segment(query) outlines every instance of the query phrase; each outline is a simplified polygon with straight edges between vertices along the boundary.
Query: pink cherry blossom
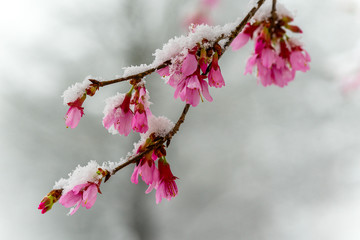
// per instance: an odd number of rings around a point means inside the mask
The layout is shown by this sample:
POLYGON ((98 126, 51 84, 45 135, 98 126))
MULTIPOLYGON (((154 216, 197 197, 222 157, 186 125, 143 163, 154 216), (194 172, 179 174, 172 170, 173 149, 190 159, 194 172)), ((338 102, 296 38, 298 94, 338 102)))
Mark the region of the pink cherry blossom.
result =
POLYGON ((70 211, 70 215, 72 215, 78 210, 80 206, 85 207, 89 209, 92 207, 95 202, 97 197, 97 193, 101 193, 99 187, 100 186, 96 183, 90 182, 82 184, 76 185, 73 189, 69 191, 59 199, 59 203, 68 208, 73 207, 70 211))
POLYGON ((208 78, 209 84, 211 87, 220 88, 223 86, 225 86, 225 84, 220 68, 218 64, 218 55, 216 52, 213 57, 213 59, 209 73, 208 78))
POLYGON ((132 124, 133 114, 130 108, 130 104, 131 94, 126 94, 124 99, 121 105, 110 110, 103 120, 103 124, 106 129, 108 129, 112 126, 114 126, 114 129, 118 131, 120 135, 121 134, 127 136, 131 131, 132 124))
POLYGON ((156 168, 155 163, 153 159, 148 159, 144 158, 140 160, 139 164, 135 166, 133 173, 131 177, 131 182, 135 183, 133 184, 138 184, 138 178, 139 174, 141 176, 143 181, 149 186, 145 193, 148 193, 152 191, 152 189, 157 187, 159 180, 159 170, 156 168))
POLYGON ((158 163, 159 173, 160 174, 159 179, 159 184, 156 190, 156 202, 157 204, 161 202, 162 198, 165 198, 169 200, 173 197, 175 197, 178 193, 178 189, 175 180, 178 178, 173 175, 171 171, 170 166, 166 161, 165 159, 159 159, 158 163))
POLYGON ((86 97, 86 95, 85 93, 82 97, 77 99, 76 101, 68 103, 68 104, 70 107, 66 114, 65 119, 66 119, 65 124, 66 122, 67 127, 75 128, 78 124, 81 118, 84 114, 82 105, 86 97))
POLYGON ((70 106, 69 110, 67 112, 65 117, 66 119, 65 124, 66 122, 67 127, 69 127, 73 128, 77 127, 78 123, 79 123, 82 116, 84 115, 83 108, 81 107, 70 106))
POLYGON ((282 27, 286 28, 297 33, 301 33, 298 27, 293 25, 289 28, 288 22, 292 22, 292 19, 288 17, 283 17, 281 20, 277 22, 278 26, 272 30, 268 28, 272 24, 269 18, 260 22, 256 22, 252 24, 248 24, 242 33, 238 35, 239 41, 234 43, 241 45, 241 41, 245 42, 247 38, 245 35, 247 35, 255 40, 255 45, 254 52, 247 62, 244 74, 252 73, 253 67, 256 66, 257 70, 257 75, 258 81, 264 86, 276 85, 280 87, 284 87, 295 78, 296 71, 301 71, 306 72, 309 68, 310 56, 300 45, 297 40, 289 38, 286 34, 286 31, 282 27))

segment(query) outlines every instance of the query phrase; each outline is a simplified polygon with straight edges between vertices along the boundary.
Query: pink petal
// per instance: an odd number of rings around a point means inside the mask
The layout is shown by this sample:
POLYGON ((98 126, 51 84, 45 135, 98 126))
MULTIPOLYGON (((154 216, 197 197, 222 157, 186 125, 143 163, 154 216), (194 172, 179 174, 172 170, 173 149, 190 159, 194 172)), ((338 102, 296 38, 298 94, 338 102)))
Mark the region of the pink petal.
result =
POLYGON ((74 194, 73 191, 69 191, 59 199, 59 203, 66 207, 67 208, 74 206, 76 203, 82 200, 82 194, 74 194))
POLYGON ((163 68, 156 71, 160 76, 169 76, 170 75, 169 70, 169 66, 167 66, 163 68))
POLYGON ((255 65, 257 58, 258 55, 256 54, 252 55, 247 61, 247 62, 244 74, 245 75, 249 73, 251 74, 252 72, 253 66, 255 65))
POLYGON ((114 124, 115 120, 114 113, 115 115, 116 110, 115 108, 111 110, 110 111, 103 119, 103 124, 106 129, 108 129, 114 124))
POLYGON ((96 200, 98 191, 98 187, 94 184, 90 184, 92 185, 88 187, 86 191, 84 191, 83 197, 82 206, 88 208, 86 209, 90 209, 94 204, 96 200))
POLYGON ((73 215, 75 212, 76 214, 76 212, 79 208, 81 204, 81 200, 77 203, 76 207, 74 207, 70 213, 70 215, 73 215))
POLYGON ((194 107, 195 107, 199 104, 200 100, 200 96, 199 89, 191 89, 187 88, 186 91, 186 103, 187 103, 193 106, 194 107))
POLYGON ((242 47, 249 41, 250 37, 248 34, 240 33, 239 33, 235 39, 233 41, 230 46, 231 46, 233 51, 235 51, 241 48, 242 47))
POLYGON ((182 64, 182 74, 186 77, 194 73, 197 68, 198 64, 198 60, 197 62, 195 55, 189 53, 185 58, 182 64))
POLYGON ((271 76, 271 69, 264 67, 260 61, 257 62, 258 72, 258 76, 260 79, 263 86, 268 86, 272 84, 273 82, 273 80, 271 76))
POLYGON ((213 99, 210 94, 208 88, 208 83, 204 80, 200 80, 202 94, 205 98, 207 100, 210 102, 214 101, 213 100, 213 99))
POLYGON ((81 109, 80 109, 76 107, 71 106, 68 111, 66 115, 66 124, 68 127, 75 128, 78 124, 81 118, 81 109))
POLYGON ((85 184, 80 184, 75 186, 72 190, 75 194, 79 194, 80 192, 81 191, 88 186, 92 184, 90 183, 83 183, 85 184))
POLYGON ((135 184, 138 184, 139 167, 140 166, 135 166, 133 173, 131 177, 131 182, 135 184))
POLYGON ((200 89, 201 87, 200 83, 197 76, 196 75, 192 75, 186 78, 188 79, 186 79, 187 83, 186 86, 191 89, 200 89))
POLYGON ((211 87, 220 88, 223 86, 225 86, 225 83, 219 67, 217 70, 215 70, 212 68, 209 73, 208 80, 209 78, 209 84, 211 87))
POLYGON ((270 68, 272 65, 277 59, 277 55, 273 49, 268 48, 264 48, 262 51, 261 58, 262 65, 267 68, 270 68))

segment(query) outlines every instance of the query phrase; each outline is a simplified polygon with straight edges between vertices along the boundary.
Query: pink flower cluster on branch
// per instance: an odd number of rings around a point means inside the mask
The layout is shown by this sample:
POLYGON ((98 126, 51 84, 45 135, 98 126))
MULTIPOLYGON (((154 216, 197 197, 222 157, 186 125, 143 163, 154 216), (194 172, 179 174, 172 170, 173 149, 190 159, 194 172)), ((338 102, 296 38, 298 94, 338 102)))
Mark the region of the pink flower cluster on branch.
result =
MULTIPOLYGON (((70 174, 68 179, 61 179, 55 184, 54 188, 41 202, 38 208, 44 213, 51 209, 54 203, 58 201, 66 207, 71 208, 70 215, 74 214, 81 206, 90 209, 96 201, 102 179, 106 181, 121 169, 131 164, 136 164, 130 181, 137 184, 140 177, 148 187, 145 193, 149 193, 155 189, 156 203, 160 203, 163 198, 170 200, 178 194, 176 179, 171 170, 166 158, 166 150, 172 138, 176 134, 184 120, 190 106, 196 107, 203 98, 210 102, 214 101, 209 92, 209 87, 220 88, 226 85, 219 64, 220 58, 231 42, 234 50, 239 49, 251 39, 255 39, 255 51, 248 61, 245 73, 251 73, 254 66, 258 67, 258 76, 262 84, 266 86, 273 84, 283 87, 295 77, 295 71, 308 71, 310 58, 307 52, 293 39, 286 36, 286 29, 296 33, 302 32, 299 27, 288 24, 293 20, 287 16, 277 17, 273 10, 270 17, 246 24, 266 0, 259 0, 257 5, 253 7, 244 19, 239 23, 222 27, 193 26, 188 36, 170 40, 162 49, 156 51, 154 62, 150 65, 144 65, 127 68, 122 78, 106 81, 100 81, 93 79, 87 79, 82 83, 77 83, 64 92, 64 103, 70 107, 66 115, 66 126, 75 128, 84 114, 83 105, 87 95, 93 96, 99 88, 115 83, 129 80, 132 88, 125 94, 118 94, 106 100, 106 105, 104 111, 103 125, 110 133, 128 136, 132 130, 141 134, 141 139, 128 159, 117 163, 104 163, 101 167, 94 161, 90 161, 86 167, 79 166, 70 174), (174 97, 182 100, 186 105, 180 117, 175 125, 165 117, 154 117, 150 110, 149 94, 145 86, 144 77, 156 71, 166 79, 166 83, 175 89, 174 97)), ((214 4, 219 1, 203 1, 210 5, 214 4)))
POLYGON ((286 34, 286 30, 289 30, 294 33, 302 33, 302 30, 297 26, 289 24, 294 20, 290 17, 285 15, 280 18, 275 14, 276 19, 271 16, 263 20, 252 23, 248 23, 244 29, 234 40, 231 45, 233 50, 237 50, 246 44, 250 39, 254 39, 255 43, 255 50, 252 56, 248 59, 245 71, 245 74, 252 73, 253 66, 257 66, 257 76, 263 86, 268 86, 273 84, 283 88, 286 85, 295 78, 296 71, 300 71, 305 72, 309 70, 310 57, 306 50, 304 50, 299 42, 295 39, 290 37, 286 34))
POLYGON ((180 97, 181 100, 195 107, 198 105, 202 96, 210 102, 213 100, 209 92, 208 86, 217 88, 221 88, 225 84, 218 62, 219 55, 221 55, 222 51, 221 47, 215 42, 214 47, 206 47, 207 40, 203 40, 202 43, 198 43, 193 49, 184 51, 186 53, 181 53, 173 58, 170 65, 157 71, 162 76, 167 78, 167 84, 175 88, 174 98, 180 97), (207 70, 208 66, 210 70, 208 74, 207 70), (208 81, 204 80, 208 77, 208 81))
POLYGON ((114 133, 118 132, 119 134, 127 136, 131 131, 132 128, 135 132, 143 133, 147 132, 148 128, 148 117, 152 115, 149 106, 150 105, 148 93, 143 83, 134 83, 133 87, 130 90, 127 94, 119 94, 115 96, 108 99, 106 107, 104 111, 103 126, 111 132, 114 133))
MULTIPOLYGON (((161 147, 153 149, 147 153, 137 162, 135 167, 131 178, 131 182, 138 184, 138 177, 141 176, 142 180, 149 186, 145 193, 150 193, 154 189, 156 189, 156 202, 157 204, 161 202, 162 198, 170 199, 178 194, 178 189, 175 181, 178 177, 173 176, 168 163, 165 158, 166 154, 165 146, 161 144, 161 147), (156 160, 158 160, 158 167, 156 167, 156 160)), ((147 140, 138 148, 137 153, 144 152, 148 146, 161 139, 160 137, 156 137, 155 134, 151 134, 147 140)))

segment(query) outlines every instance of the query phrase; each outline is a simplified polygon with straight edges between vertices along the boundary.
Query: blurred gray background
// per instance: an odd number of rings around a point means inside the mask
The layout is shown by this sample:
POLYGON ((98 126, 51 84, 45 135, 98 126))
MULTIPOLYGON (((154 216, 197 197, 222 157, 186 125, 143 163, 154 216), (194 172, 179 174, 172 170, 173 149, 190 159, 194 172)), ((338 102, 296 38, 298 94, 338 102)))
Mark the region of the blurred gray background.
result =
MULTIPOLYGON (((83 165, 93 159, 101 163, 105 161, 117 161, 132 149, 133 142, 138 140, 137 134, 126 137, 110 135, 102 126, 104 99, 128 88, 126 83, 105 87, 85 102, 85 115, 76 129, 66 129, 64 119, 67 107, 62 104, 61 93, 71 84, 81 81, 89 74, 110 79, 122 72, 122 67, 153 62, 151 54, 171 37, 187 33, 183 23, 187 16, 200 7, 198 1, 152 0, 110 0, 106 1, 64 0, 2 1, 0 12, 0 79, 1 135, 0 140, 2 169, 0 231, 2 239, 154 239, 158 240, 173 239, 315 240, 359 240, 360 234, 360 91, 356 90, 344 96, 339 86, 341 69, 354 62, 345 54, 360 55, 360 51, 353 53, 360 40, 360 2, 356 0, 339 0, 317 1, 287 0, 282 2, 296 14, 295 23, 304 30, 302 40, 312 59, 309 73, 297 73, 296 79, 283 89, 273 86, 265 88, 257 84, 254 76, 243 76, 245 62, 252 50, 252 43, 237 52, 227 51, 220 63, 226 84, 223 89, 209 89, 214 99, 212 103, 205 102, 190 110, 185 123, 168 148, 168 159, 178 180, 179 195, 172 200, 156 205, 154 192, 145 195, 146 186, 142 183, 135 185, 130 182, 133 166, 124 169, 102 186, 102 192, 93 208, 88 210, 82 208, 72 217, 67 216, 68 209, 56 204, 51 211, 43 215, 37 209, 39 202, 51 189, 55 181, 65 176, 79 164, 83 165)), ((174 90, 155 74, 147 79, 154 115, 166 115, 175 122, 185 104, 173 98, 174 90)), ((219 6, 209 14, 215 24, 224 24, 244 15, 247 5, 245 0, 221 0, 219 6)))

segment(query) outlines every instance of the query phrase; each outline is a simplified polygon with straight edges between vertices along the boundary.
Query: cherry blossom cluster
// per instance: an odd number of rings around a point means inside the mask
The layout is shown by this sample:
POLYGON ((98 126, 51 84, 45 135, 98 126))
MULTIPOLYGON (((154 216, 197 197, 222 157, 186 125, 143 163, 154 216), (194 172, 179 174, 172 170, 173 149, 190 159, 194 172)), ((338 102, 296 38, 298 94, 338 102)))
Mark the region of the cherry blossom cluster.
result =
POLYGON ((147 91, 143 82, 135 83, 128 93, 124 94, 119 94, 115 96, 108 99, 104 112, 105 115, 103 119, 103 123, 104 127, 114 134, 118 132, 119 134, 127 136, 131 131, 131 129, 139 133, 143 133, 147 132, 148 128, 148 117, 152 115, 149 106, 150 104, 149 99, 149 95, 147 91))
POLYGON ((221 88, 225 83, 218 63, 218 59, 222 52, 221 48, 216 42, 212 48, 207 48, 207 40, 203 40, 201 44, 200 43, 191 50, 186 50, 185 53, 181 53, 172 59, 171 65, 157 71, 160 75, 167 78, 167 84, 175 88, 174 98, 180 97, 181 100, 195 107, 198 105, 202 96, 210 102, 214 100, 209 93, 208 86, 217 88, 221 88), (205 80, 207 77, 208 81, 205 80))
MULTIPOLYGON (((161 147, 153 149, 144 155, 136 164, 132 175, 131 180, 134 184, 138 184, 138 177, 141 176, 142 180, 149 186, 145 193, 150 193, 152 189, 156 189, 156 203, 160 203, 163 197, 169 200, 177 195, 178 191, 175 181, 177 178, 172 174, 169 163, 166 160, 166 152, 165 147, 163 144, 161 147), (158 163, 158 167, 156 167, 156 159, 158 163)), ((144 144, 140 145, 136 153, 141 153, 145 151, 147 147, 160 139, 155 134, 151 134, 144 144)))
POLYGON ((285 15, 280 18, 277 14, 275 20, 273 15, 261 21, 256 21, 252 23, 248 23, 244 29, 234 40, 231 45, 233 50, 236 50, 244 46, 250 39, 254 39, 255 43, 255 49, 253 54, 248 60, 246 65, 245 74, 252 73, 253 66, 257 66, 257 76, 263 86, 268 86, 273 84, 283 88, 285 86, 294 79, 296 71, 300 71, 305 72, 309 70, 310 55, 303 48, 297 39, 291 38, 287 35, 286 30, 289 30, 294 33, 302 33, 302 30, 297 26, 289 24, 293 21, 293 18, 285 15))

